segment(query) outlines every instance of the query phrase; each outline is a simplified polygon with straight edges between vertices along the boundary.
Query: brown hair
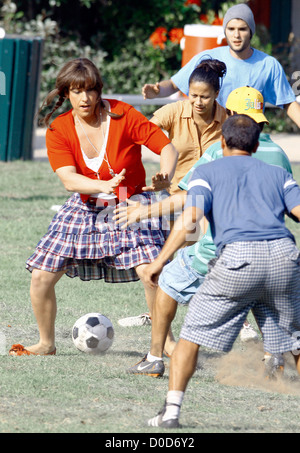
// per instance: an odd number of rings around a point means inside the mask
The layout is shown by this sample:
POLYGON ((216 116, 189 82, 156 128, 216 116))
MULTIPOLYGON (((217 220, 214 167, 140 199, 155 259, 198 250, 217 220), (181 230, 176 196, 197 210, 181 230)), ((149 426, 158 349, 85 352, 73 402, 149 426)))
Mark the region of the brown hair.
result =
MULTIPOLYGON (((42 120, 42 124, 49 127, 50 118, 53 114, 64 102, 67 98, 70 88, 88 89, 92 89, 98 92, 100 105, 105 109, 105 106, 101 96, 102 94, 103 83, 101 77, 100 72, 93 62, 86 58, 78 58, 68 62, 62 67, 57 76, 55 85, 55 89, 50 92, 46 97, 39 111, 40 113, 44 107, 51 105, 55 98, 59 97, 51 112, 46 115, 42 120)), ((123 115, 117 115, 106 110, 109 115, 114 118, 119 118, 123 115)))

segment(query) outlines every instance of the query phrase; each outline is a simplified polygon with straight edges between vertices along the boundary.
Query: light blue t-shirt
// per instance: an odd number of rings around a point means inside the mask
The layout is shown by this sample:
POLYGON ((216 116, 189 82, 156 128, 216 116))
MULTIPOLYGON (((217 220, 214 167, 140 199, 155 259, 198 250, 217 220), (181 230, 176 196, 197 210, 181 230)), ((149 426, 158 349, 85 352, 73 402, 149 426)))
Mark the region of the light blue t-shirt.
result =
POLYGON ((217 255, 225 244, 240 241, 254 241, 271 240, 288 237, 295 241, 294 237, 285 225, 284 217, 285 213, 289 214, 294 207, 300 204, 300 188, 289 172, 278 167, 269 165, 250 156, 229 156, 211 163, 199 166, 194 172, 188 186, 188 192, 185 207, 194 206, 199 206, 199 200, 203 199, 203 207, 204 213, 211 225, 212 234, 217 250, 217 255))
POLYGON ((253 54, 248 60, 239 60, 231 55, 229 45, 207 50, 200 53, 195 56, 171 78, 180 91, 187 95, 189 90, 188 82, 191 74, 196 67, 202 60, 211 58, 219 60, 225 63, 228 71, 221 81, 222 84, 218 98, 218 103, 225 107, 228 96, 234 89, 248 85, 260 91, 264 97, 264 101, 276 106, 281 107, 296 100, 295 95, 288 81, 281 65, 275 58, 264 53, 256 49, 253 49, 253 54))

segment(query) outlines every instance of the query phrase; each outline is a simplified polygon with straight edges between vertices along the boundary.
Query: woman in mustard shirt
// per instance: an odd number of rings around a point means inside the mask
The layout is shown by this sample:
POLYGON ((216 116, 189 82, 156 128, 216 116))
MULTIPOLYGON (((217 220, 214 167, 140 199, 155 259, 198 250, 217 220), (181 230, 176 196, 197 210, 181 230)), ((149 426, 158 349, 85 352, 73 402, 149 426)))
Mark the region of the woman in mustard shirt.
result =
POLYGON ((171 187, 168 191, 171 195, 179 191, 178 184, 191 168, 199 159, 210 145, 220 140, 221 134, 221 127, 227 117, 226 110, 218 104, 216 100, 218 96, 223 76, 226 74, 226 64, 217 60, 208 59, 201 62, 191 75, 189 81, 189 95, 187 100, 177 102, 165 105, 156 111, 151 120, 161 128, 168 132, 170 140, 179 153, 177 164, 171 187))

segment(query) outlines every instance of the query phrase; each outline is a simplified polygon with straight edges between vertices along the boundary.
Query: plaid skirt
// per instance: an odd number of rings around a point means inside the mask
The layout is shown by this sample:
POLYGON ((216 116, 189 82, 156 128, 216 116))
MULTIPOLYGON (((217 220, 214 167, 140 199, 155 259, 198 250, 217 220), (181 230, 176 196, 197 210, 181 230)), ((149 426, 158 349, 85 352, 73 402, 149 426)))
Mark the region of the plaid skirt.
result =
MULTIPOLYGON (((116 205, 104 207, 95 205, 89 202, 83 203, 79 194, 73 194, 61 208, 54 217, 45 236, 40 240, 33 255, 26 261, 26 267, 31 273, 34 268, 51 272, 65 271, 68 276, 72 278, 77 276, 84 281, 102 279, 110 283, 120 283, 140 280, 134 268, 139 265, 152 262, 159 254, 169 232, 169 227, 165 219, 154 218, 134 224, 123 230, 112 219, 116 205)), ((156 201, 155 193, 148 192, 132 196, 130 200, 136 200, 144 204, 149 204, 156 201)))

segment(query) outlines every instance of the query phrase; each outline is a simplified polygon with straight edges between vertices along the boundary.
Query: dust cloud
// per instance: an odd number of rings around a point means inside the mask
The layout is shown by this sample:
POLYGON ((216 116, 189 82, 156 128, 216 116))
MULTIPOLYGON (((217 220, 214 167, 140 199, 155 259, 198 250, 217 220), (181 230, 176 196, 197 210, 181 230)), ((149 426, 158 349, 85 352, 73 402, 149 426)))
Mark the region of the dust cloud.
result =
POLYGON ((224 385, 262 389, 271 392, 296 395, 300 395, 300 378, 296 370, 294 358, 291 353, 284 354, 285 365, 283 375, 274 380, 266 379, 265 372, 265 368, 263 359, 264 353, 261 344, 252 342, 247 344, 244 350, 233 350, 229 353, 219 358, 215 377, 218 382, 224 385))

